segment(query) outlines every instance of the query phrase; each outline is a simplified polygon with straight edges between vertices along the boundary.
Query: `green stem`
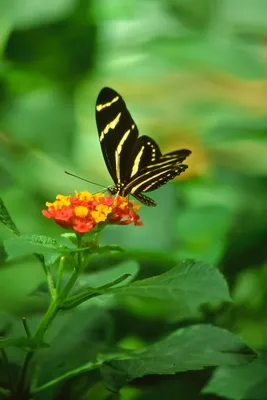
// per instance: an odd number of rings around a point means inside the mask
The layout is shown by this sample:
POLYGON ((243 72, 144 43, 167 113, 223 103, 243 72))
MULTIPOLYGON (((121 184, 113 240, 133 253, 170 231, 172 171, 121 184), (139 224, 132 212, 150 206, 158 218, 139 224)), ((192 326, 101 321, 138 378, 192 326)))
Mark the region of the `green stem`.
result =
POLYGON ((120 283, 132 275, 130 274, 125 274, 115 280, 107 284, 100 287, 99 289, 103 290, 104 292, 107 289, 111 288, 111 287, 120 283))
POLYGON ((80 253, 88 252, 89 249, 91 254, 98 253, 103 254, 101 253, 106 253, 112 251, 116 251, 122 253, 126 252, 124 250, 124 249, 117 245, 111 245, 113 244, 109 245, 101 246, 98 245, 93 247, 91 246, 85 247, 78 249, 72 250, 74 249, 65 250, 65 253, 66 255, 70 255, 80 253))
POLYGON ((46 331, 47 331, 53 320, 58 312, 60 308, 60 304, 64 301, 67 296, 75 283, 79 275, 79 271, 78 269, 74 269, 70 277, 70 278, 65 287, 62 291, 58 298, 53 301, 52 302, 49 307, 45 315, 41 321, 38 327, 35 335, 35 339, 42 340, 44 339, 46 331))
POLYGON ((95 246, 98 246, 101 233, 101 229, 100 229, 95 233, 94 240, 95 246))
POLYGON ((79 276, 80 272, 79 269, 74 269, 71 275, 69 280, 64 288, 61 293, 59 297, 59 302, 61 305, 66 298, 74 285, 76 281, 79 276))
POLYGON ((99 244, 99 242, 100 236, 102 232, 105 227, 105 226, 104 222, 103 224, 99 223, 101 224, 98 224, 98 228, 96 232, 95 231, 94 239, 95 245, 98 246, 99 244))
POLYGON ((61 286, 63 274, 65 263, 65 258, 63 255, 60 259, 59 267, 58 271, 58 275, 56 285, 56 295, 59 296, 61 290, 61 286))
POLYGON ((84 251, 92 250, 92 246, 87 246, 89 247, 85 247, 77 249, 68 249, 66 252, 67 255, 75 253, 75 254, 80 252, 81 253, 86 252, 84 251))
MULTIPOLYGON (((56 296, 56 292, 54 286, 51 285, 52 282, 49 277, 50 276, 50 270, 48 270, 48 276, 47 274, 50 289, 53 287, 51 294, 51 302, 46 313, 42 319, 33 338, 40 342, 43 340, 50 326, 58 312, 59 312, 61 303, 65 300, 76 281, 79 275, 80 271, 80 263, 78 268, 74 268, 72 274, 69 279, 65 287, 59 295, 60 296, 56 296)), ((29 381, 31 380, 29 374, 30 365, 35 352, 31 350, 26 356, 21 373, 19 381, 17 387, 17 392, 18 398, 23 399, 29 398, 29 381)), ((78 263, 81 260, 78 256, 78 263)), ((80 242, 77 243, 80 244, 80 242)))
POLYGON ((79 305, 93 297, 103 293, 99 293, 99 291, 93 290, 90 291, 90 289, 87 291, 79 295, 71 297, 70 299, 63 303, 60 307, 62 310, 66 310, 71 309, 79 305))
POLYGON ((46 313, 42 319, 38 327, 34 336, 34 338, 40 341, 44 339, 46 331, 47 331, 58 311, 59 303, 58 299, 54 299, 51 303, 46 313))
POLYGON ((75 307, 93 297, 97 295, 105 294, 107 290, 115 285, 120 283, 126 279, 130 276, 132 275, 129 274, 124 274, 124 275, 109 283, 98 288, 90 288, 88 289, 84 292, 80 294, 71 297, 66 300, 60 307, 60 308, 65 309, 70 309, 75 307))
POLYGON ((47 279, 48 284, 48 288, 51 296, 53 299, 55 296, 55 290, 54 283, 50 269, 45 263, 43 254, 35 253, 34 254, 38 260, 39 260, 42 265, 43 269, 47 279))
POLYGON ((31 382, 30 389, 30 393, 38 386, 38 382, 42 368, 41 364, 36 364, 36 365, 33 372, 32 371, 31 382))
POLYGON ((10 388, 12 393, 14 393, 14 388, 15 390, 14 384, 14 380, 11 372, 10 367, 8 360, 8 358, 6 352, 4 348, 2 348, 1 351, 2 357, 4 362, 6 366, 6 369, 8 377, 10 388))
POLYGON ((27 380, 28 372, 31 361, 33 357, 34 353, 33 351, 27 353, 20 376, 16 391, 17 397, 20 398, 24 399, 28 397, 27 380))
POLYGON ((47 278, 48 286, 50 294, 53 300, 56 296, 56 292, 54 284, 54 282, 51 271, 49 266, 45 265, 46 276, 47 278))
POLYGON ((27 317, 22 317, 22 321, 27 337, 30 338, 32 337, 28 323, 27 319, 25 318, 27 317))
POLYGON ((104 362, 99 362, 97 363, 89 363, 81 367, 77 368, 62 375, 34 389, 32 392, 34 394, 42 391, 68 379, 72 378, 81 374, 100 367, 103 363, 104 362))
MULTIPOLYGON (((76 235, 77 239, 77 244, 79 249, 83 248, 82 247, 82 238, 81 234, 77 233, 76 235)), ((79 252, 77 253, 78 263, 79 268, 82 268, 82 254, 83 253, 79 252)))

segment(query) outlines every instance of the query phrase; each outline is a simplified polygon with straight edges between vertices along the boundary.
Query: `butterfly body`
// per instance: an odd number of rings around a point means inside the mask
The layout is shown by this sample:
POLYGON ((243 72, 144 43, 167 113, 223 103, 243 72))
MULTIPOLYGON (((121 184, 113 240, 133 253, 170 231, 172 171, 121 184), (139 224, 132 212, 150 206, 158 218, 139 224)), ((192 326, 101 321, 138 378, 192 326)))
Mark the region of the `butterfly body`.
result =
POLYGON ((190 155, 191 151, 184 149, 175 151, 162 155, 158 145, 153 139, 144 135, 140 137, 137 127, 130 114, 122 97, 114 90, 106 87, 101 90, 98 96, 96 104, 96 122, 101 146, 104 159, 109 172, 115 184, 108 188, 111 194, 118 194, 122 196, 132 195, 145 205, 152 206, 157 205, 154 201, 142 193, 152 191, 163 185, 187 169, 187 165, 181 163, 190 155))

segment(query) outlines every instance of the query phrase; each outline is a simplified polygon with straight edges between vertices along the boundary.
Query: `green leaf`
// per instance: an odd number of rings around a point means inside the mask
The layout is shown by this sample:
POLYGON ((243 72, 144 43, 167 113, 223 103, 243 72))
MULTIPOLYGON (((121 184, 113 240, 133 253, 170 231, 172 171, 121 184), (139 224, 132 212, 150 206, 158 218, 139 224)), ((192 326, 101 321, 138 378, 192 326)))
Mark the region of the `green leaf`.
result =
POLYGON ((48 253, 44 254, 44 261, 46 266, 49 266, 54 264, 61 256, 61 254, 54 252, 50 252, 52 253, 48 253))
POLYGON ((260 358, 247 365, 236 367, 231 367, 225 366, 217 368, 212 378, 202 392, 205 393, 212 393, 225 398, 230 399, 239 400, 246 399, 250 400, 251 399, 256 400, 261 399, 263 400, 267 398, 267 388, 266 384, 267 378, 267 353, 265 350, 260 357, 260 358))
POLYGON ((51 250, 57 250, 60 254, 65 248, 59 244, 56 240, 50 237, 41 235, 22 235, 19 237, 5 240, 4 243, 5 249, 10 259, 36 253, 51 253, 51 250))
POLYGON ((92 253, 103 254, 123 253, 124 251, 121 246, 115 245, 104 245, 106 246, 101 246, 94 248, 92 248, 92 253))
MULTIPOLYGON (((2 268, 0 268, 0 309, 4 311, 8 315, 15 315, 18 320, 23 316, 29 317, 29 315, 35 315, 39 312, 45 312, 48 306, 47 300, 36 296, 31 296, 31 294, 44 279, 44 272, 36 258, 33 256, 28 256, 23 259, 8 263, 2 268)), ((13 334, 12 334, 13 338, 21 335, 22 331, 21 330, 13 334)), ((21 328, 21 321, 19 324, 20 330, 21 328)), ((2 323, 2 319, 0 315, 0 320, 2 323)))
POLYGON ((129 278, 119 284, 115 287, 124 286, 135 278, 139 271, 139 266, 137 262, 132 260, 128 260, 120 263, 120 264, 114 267, 107 268, 97 272, 88 274, 83 274, 78 284, 81 289, 81 284, 85 287, 90 287, 95 288, 106 285, 111 282, 125 274, 130 274, 129 278))
POLYGON ((59 243, 64 246, 70 249, 74 249, 77 248, 77 238, 75 233, 65 232, 64 233, 60 235, 59 243))
POLYGON ((188 316, 195 316, 200 306, 205 303, 215 304, 227 301, 231 301, 227 285, 221 273, 216 269, 204 263, 190 260, 182 263, 178 266, 161 275, 146 279, 137 281, 125 287, 110 289, 108 293, 115 293, 119 295, 136 296, 144 298, 151 298, 167 302, 173 302, 177 303, 178 309, 180 314, 188 316))
POLYGON ((64 303, 63 308, 72 308, 90 299, 91 305, 92 303, 97 304, 100 300, 97 298, 101 296, 100 302, 102 306, 112 303, 113 297, 109 295, 109 287, 116 287, 125 286, 135 278, 139 271, 139 266, 136 261, 129 260, 115 267, 108 268, 98 272, 90 274, 83 274, 75 286, 73 292, 73 296, 69 297, 64 303))
POLYGON ((250 362, 256 358, 255 353, 241 342, 238 337, 226 330, 210 325, 195 325, 190 327, 178 330, 159 342, 141 350, 129 352, 109 362, 103 370, 105 382, 111 390, 117 390, 124 385, 136 378, 152 374, 173 374, 179 372, 193 370, 200 370, 206 367, 228 365, 234 366, 250 362))
POLYGON ((21 234, 13 221, 10 216, 7 209, 6 208, 2 199, 1 197, 0 199, 0 222, 1 222, 13 233, 18 236, 21 234))
POLYGON ((43 366, 39 383, 41 385, 55 378, 72 370, 88 364, 88 370, 92 369, 94 362, 98 363, 97 358, 99 353, 104 350, 109 339, 112 327, 112 320, 109 314, 104 310, 95 307, 91 307, 82 310, 77 308, 70 314, 64 313, 61 318, 56 319, 49 333, 49 340, 51 351, 38 353, 43 366))
POLYGON ((0 338, 0 348, 15 347, 20 348, 25 351, 29 351, 34 350, 41 348, 46 348, 50 346, 42 341, 41 343, 34 338, 22 337, 14 339, 10 338, 0 338))
POLYGON ((36 245, 41 245, 45 247, 47 247, 51 249, 58 249, 62 247, 55 239, 47 236, 41 235, 37 235, 34 234, 30 235, 23 235, 19 238, 21 239, 28 243, 36 245))

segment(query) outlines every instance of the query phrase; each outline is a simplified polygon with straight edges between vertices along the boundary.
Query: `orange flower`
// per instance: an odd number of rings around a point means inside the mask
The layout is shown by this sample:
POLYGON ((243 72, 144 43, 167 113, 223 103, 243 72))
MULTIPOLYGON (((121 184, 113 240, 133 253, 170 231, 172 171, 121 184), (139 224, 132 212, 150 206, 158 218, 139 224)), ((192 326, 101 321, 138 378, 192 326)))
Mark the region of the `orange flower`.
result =
POLYGON ((94 195, 86 191, 82 192, 75 191, 75 197, 70 196, 58 195, 53 203, 46 202, 47 210, 42 210, 42 213, 45 217, 54 219, 56 223, 64 228, 69 228, 81 233, 86 233, 93 229, 99 222, 114 223, 122 225, 133 223, 139 226, 144 224, 140 220, 140 216, 135 212, 142 206, 135 204, 132 200, 130 201, 126 198, 119 196, 114 199, 110 196, 105 197, 105 195, 101 193, 94 195))
POLYGON ((143 224, 140 220, 140 216, 135 212, 142 206, 140 205, 135 204, 133 200, 128 201, 125 197, 117 196, 113 206, 113 210, 112 214, 110 218, 110 221, 118 223, 124 225, 129 224, 133 222, 136 225, 142 226, 143 224))

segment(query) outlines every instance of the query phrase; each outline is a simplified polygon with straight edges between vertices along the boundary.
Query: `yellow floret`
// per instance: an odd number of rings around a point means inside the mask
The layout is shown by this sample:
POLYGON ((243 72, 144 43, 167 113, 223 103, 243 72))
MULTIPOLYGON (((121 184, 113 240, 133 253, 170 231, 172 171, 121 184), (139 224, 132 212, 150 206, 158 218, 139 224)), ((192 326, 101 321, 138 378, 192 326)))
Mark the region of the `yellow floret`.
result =
POLYGON ((80 218, 87 216, 89 211, 88 211, 87 207, 82 206, 78 206, 74 208, 74 212, 77 217, 82 217, 80 218))
POLYGON ((54 207, 56 209, 60 209, 65 206, 67 206, 67 207, 71 204, 70 200, 71 196, 65 196, 58 194, 56 197, 56 201, 52 202, 54 203, 46 202, 46 206, 49 207, 54 207))
POLYGON ((112 209, 110 206, 102 204, 100 204, 96 206, 96 210, 100 212, 105 213, 106 215, 110 213, 112 209))
POLYGON ((111 211, 112 210, 110 206, 100 204, 96 206, 96 211, 93 211, 91 214, 93 218, 94 218, 96 223, 105 221, 107 218, 107 216, 111 211))
POLYGON ((88 201, 92 199, 93 195, 89 192, 87 191, 79 192, 75 190, 75 194, 77 199, 88 201))
POLYGON ((94 199, 96 200, 100 200, 98 199, 103 198, 106 196, 102 193, 97 193, 94 195, 94 199))

